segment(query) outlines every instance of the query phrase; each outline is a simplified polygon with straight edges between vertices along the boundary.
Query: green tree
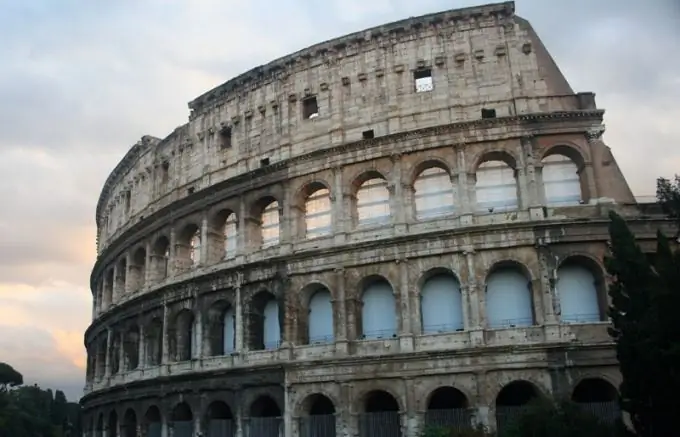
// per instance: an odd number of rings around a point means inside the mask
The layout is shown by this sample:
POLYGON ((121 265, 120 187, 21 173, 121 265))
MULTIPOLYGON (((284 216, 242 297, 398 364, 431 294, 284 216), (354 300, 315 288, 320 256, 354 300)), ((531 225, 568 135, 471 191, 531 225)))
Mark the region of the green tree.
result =
POLYGON ((675 425, 680 414, 680 404, 677 400, 677 394, 680 389, 680 328, 677 317, 677 310, 680 300, 680 254, 672 252, 668 239, 661 232, 657 232, 657 250, 653 266, 636 242, 634 236, 623 219, 616 213, 610 211, 610 253, 605 259, 606 268, 612 279, 609 289, 611 300, 609 312, 612 322, 610 333, 616 344, 616 351, 623 380, 620 389, 622 409, 630 414, 632 424, 639 437, 671 436, 676 432, 675 425))
POLYGON ((567 401, 558 402, 540 401, 533 404, 523 413, 513 420, 498 434, 502 437, 615 437, 617 427, 603 422, 595 416, 580 409, 578 405, 567 401))
POLYGON ((673 182, 665 178, 658 178, 656 190, 657 199, 663 210, 669 217, 675 220, 677 226, 676 239, 680 234, 680 175, 675 175, 673 182))
POLYGON ((22 374, 17 371, 10 365, 2 362, 0 362, 0 391, 6 391, 8 388, 18 386, 23 384, 23 378, 22 374))
POLYGON ((58 389, 53 395, 52 389, 44 390, 36 385, 30 386, 23 386, 23 376, 6 363, 0 363, 0 378, 2 386, 0 390, 0 437, 75 437, 81 435, 80 429, 81 411, 78 403, 68 403, 64 393, 58 389), (15 387, 9 391, 7 387, 15 387))

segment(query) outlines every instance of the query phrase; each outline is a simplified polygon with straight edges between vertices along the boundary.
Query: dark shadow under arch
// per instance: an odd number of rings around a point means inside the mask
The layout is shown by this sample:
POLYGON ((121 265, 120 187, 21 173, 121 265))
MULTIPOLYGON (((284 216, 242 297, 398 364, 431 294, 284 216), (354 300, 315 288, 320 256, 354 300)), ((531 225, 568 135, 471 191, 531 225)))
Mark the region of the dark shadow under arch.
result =
POLYGON ((401 422, 400 407, 396 398, 389 393, 383 390, 374 390, 365 394, 363 398, 362 412, 359 417, 359 425, 360 437, 372 437, 378 435, 401 436, 401 422))
POLYGON ((465 429, 471 427, 471 416, 468 407, 468 400, 464 393, 454 387, 448 386, 436 388, 429 396, 425 418, 425 422, 428 427, 432 427, 452 429, 465 429))

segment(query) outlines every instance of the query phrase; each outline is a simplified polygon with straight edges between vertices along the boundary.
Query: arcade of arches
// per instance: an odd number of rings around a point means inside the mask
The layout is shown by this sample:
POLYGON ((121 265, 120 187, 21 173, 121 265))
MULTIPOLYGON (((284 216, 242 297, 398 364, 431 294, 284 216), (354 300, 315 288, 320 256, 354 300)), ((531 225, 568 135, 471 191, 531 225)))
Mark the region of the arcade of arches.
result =
MULTIPOLYGON (((510 418, 519 413, 535 399, 548 396, 536 384, 523 380, 515 380, 504 385, 488 405, 481 405, 453 386, 440 386, 430 391, 424 398, 406 402, 390 387, 396 387, 398 382, 388 383, 381 389, 374 389, 360 395, 346 405, 339 405, 328 395, 317 392, 309 394, 293 394, 288 401, 292 406, 284 409, 282 397, 262 393, 246 405, 231 405, 217 394, 210 395, 210 402, 194 402, 180 398, 165 411, 152 401, 136 408, 123 405, 112 408, 98 408, 86 412, 86 437, 193 437, 199 435, 206 437, 279 437, 283 436, 330 437, 345 435, 357 435, 361 437, 413 437, 426 426, 440 426, 462 428, 483 424, 502 431, 510 418), (405 403, 414 405, 405 409, 405 403)), ((609 423, 619 417, 617 391, 611 383, 595 376, 579 380, 571 391, 571 400, 588 412, 609 423)))
MULTIPOLYGON (((341 318, 333 290, 318 283, 312 283, 302 288, 300 309, 292 308, 268 290, 257 291, 245 305, 227 294, 215 298, 206 304, 200 299, 169 311, 164 324, 162 314, 141 319, 133 318, 102 331, 88 347, 87 383, 96 383, 112 376, 174 362, 187 362, 198 358, 226 356, 238 352, 280 349, 284 340, 294 345, 331 345, 339 339, 339 327, 349 323, 341 318), (286 332, 284 319, 295 319, 295 325, 286 332)), ((476 305, 484 315, 486 330, 530 327, 546 316, 535 298, 534 281, 526 266, 515 261, 499 261, 490 268, 485 281, 484 294, 476 305)), ((468 289, 450 269, 437 267, 424 271, 415 285, 419 291, 418 305, 414 305, 418 321, 414 327, 414 333, 424 336, 461 332, 473 329, 472 316, 464 309, 471 304, 471 295, 468 289)), ((606 288, 603 271, 594 260, 581 255, 566 257, 556 270, 556 280, 552 290, 558 321, 564 324, 598 323, 605 320, 606 288)), ((398 337, 407 324, 404 318, 413 315, 400 313, 400 294, 385 276, 372 274, 358 282, 355 294, 361 304, 344 317, 354 319, 356 327, 352 340, 376 341, 398 337)))

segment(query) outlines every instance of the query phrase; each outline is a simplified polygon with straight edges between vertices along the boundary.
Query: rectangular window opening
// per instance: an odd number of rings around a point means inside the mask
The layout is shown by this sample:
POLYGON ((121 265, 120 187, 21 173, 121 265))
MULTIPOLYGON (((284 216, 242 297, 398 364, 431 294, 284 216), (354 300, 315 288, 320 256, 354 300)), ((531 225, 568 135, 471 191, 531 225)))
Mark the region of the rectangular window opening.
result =
POLYGON ((220 147, 221 149, 225 149, 233 147, 232 146, 232 131, 230 127, 224 127, 219 131, 220 147))
POLYGON ((261 167, 265 167, 269 165, 270 163, 270 162, 269 158, 264 158, 260 160, 260 163, 261 167))
POLYGON ((302 100, 303 117, 306 119, 311 119, 315 118, 319 116, 319 110, 317 100, 315 96, 311 96, 313 97, 308 97, 302 100))
POLYGON ((187 191, 189 195, 193 194, 195 192, 195 188, 193 187, 189 187, 187 191))
POLYGON ((163 162, 161 167, 162 169, 161 182, 165 184, 166 183, 168 182, 169 178, 169 171, 170 165, 168 161, 164 161, 166 162, 163 162))
POLYGON ((365 139, 370 139, 374 138, 374 131, 371 129, 363 132, 362 133, 362 138, 365 139))
POLYGON ((433 79, 431 69, 421 69, 414 71, 414 75, 415 89, 417 93, 424 92, 428 92, 433 90, 433 79))
POLYGON ((481 113, 482 119, 487 119, 496 118, 496 110, 494 109, 481 108, 481 113))

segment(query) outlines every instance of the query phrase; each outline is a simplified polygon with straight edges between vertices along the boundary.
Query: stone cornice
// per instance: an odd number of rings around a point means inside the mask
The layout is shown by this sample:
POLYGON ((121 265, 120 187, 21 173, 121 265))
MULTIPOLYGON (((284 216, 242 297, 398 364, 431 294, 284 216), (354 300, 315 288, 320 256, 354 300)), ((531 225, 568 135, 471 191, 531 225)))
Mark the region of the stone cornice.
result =
MULTIPOLYGON (((186 214, 186 208, 201 208, 217 202, 225 198, 257 188, 287 179, 290 168, 311 160, 324 159, 329 156, 397 143, 419 138, 446 135, 452 135, 451 142, 456 143, 470 142, 469 131, 473 129, 489 129, 499 126, 514 126, 523 131, 520 136, 544 129, 541 123, 582 120, 596 125, 601 123, 604 110, 578 110, 547 113, 527 114, 489 119, 481 119, 431 127, 387 135, 371 139, 359 140, 328 148, 316 150, 271 164, 217 183, 163 207, 126 229, 112 241, 106 249, 101 252, 95 263, 91 277, 91 288, 94 288, 94 279, 99 273, 100 266, 122 250, 121 245, 131 240, 135 240, 168 224, 173 220, 186 214)), ((503 139, 512 138, 507 134, 503 139)))
POLYGON ((382 39, 399 35, 403 37, 418 32, 422 32, 422 28, 428 26, 435 26, 450 22, 463 22, 485 16, 497 16, 510 17, 514 15, 515 8, 514 1, 506 2, 459 9, 425 15, 406 19, 367 29, 317 44, 275 60, 265 65, 254 68, 247 72, 236 77, 192 100, 188 105, 194 114, 201 112, 209 105, 222 100, 228 95, 258 87, 262 84, 283 78, 301 64, 308 64, 318 60, 332 63, 334 55, 338 56, 348 52, 361 52, 360 46, 368 44, 374 46, 382 39))
MULTIPOLYGON (((254 373, 284 371, 303 372, 307 369, 331 368, 338 369, 349 366, 382 365, 388 362, 398 362, 402 363, 425 362, 455 358, 459 359, 473 357, 519 355, 535 356, 537 354, 548 354, 556 352, 566 353, 574 351, 609 351, 614 359, 613 342, 586 343, 582 342, 555 342, 551 343, 474 347, 459 349, 447 349, 434 351, 404 352, 396 354, 373 356, 349 356, 326 359, 321 365, 318 360, 294 361, 280 361, 258 365, 211 369, 198 372, 183 373, 174 376, 168 375, 116 385, 89 393, 81 398, 81 402, 91 402, 90 407, 97 407, 95 400, 103 396, 102 403, 110 403, 112 395, 120 394, 129 399, 132 391, 138 388, 147 390, 151 385, 162 391, 161 383, 179 384, 187 380, 204 384, 217 377, 238 378, 254 373)), ((542 359, 525 361, 523 368, 547 368, 551 366, 550 360, 542 359)), ((526 329, 540 329, 541 325, 526 329)), ((471 368, 469 372, 479 371, 471 368)), ((148 397, 147 391, 143 397, 148 397)), ((331 374, 329 378, 336 377, 331 374)))

